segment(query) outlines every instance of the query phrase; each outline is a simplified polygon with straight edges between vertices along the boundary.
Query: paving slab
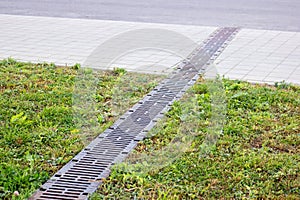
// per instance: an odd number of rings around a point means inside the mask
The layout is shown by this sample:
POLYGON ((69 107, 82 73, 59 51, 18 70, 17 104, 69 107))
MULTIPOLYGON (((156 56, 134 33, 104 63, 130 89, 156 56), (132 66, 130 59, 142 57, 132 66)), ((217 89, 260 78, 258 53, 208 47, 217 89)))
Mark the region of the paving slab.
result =
POLYGON ((297 75, 300 71, 300 32, 294 32, 272 31, 264 30, 242 29, 230 43, 229 45, 218 58, 215 62, 220 73, 226 77, 233 79, 239 79, 254 82, 259 82, 272 83, 284 81, 296 84, 300 84, 300 77, 297 75))
MULTIPOLYGON (((217 27, 162 24, 129 22, 100 20, 77 19, 8 15, 0 15, 0 59, 11 57, 21 61, 40 62, 53 62, 58 65, 72 65, 76 63, 84 64, 97 69, 111 69, 117 67, 121 67, 131 71, 150 73, 169 73, 177 63, 183 59, 215 31, 217 27)), ((293 32, 247 29, 241 29, 214 63, 219 74, 232 79, 238 79, 253 82, 274 84, 276 82, 285 81, 289 83, 300 84, 300 32, 293 32)))
POLYGON ((11 57, 21 61, 40 62, 53 62, 59 65, 72 65, 76 63, 86 64, 90 67, 101 69, 111 69, 114 67, 122 67, 128 70, 155 73, 162 73, 171 69, 177 63, 188 55, 198 45, 210 35, 217 27, 207 27, 176 25, 126 22, 99 20, 76 19, 6 15, 0 15, 0 50, 0 59, 11 57), (149 42, 144 44, 143 48, 131 48, 135 45, 139 45, 147 35, 147 31, 152 33, 152 37, 149 42), (178 40, 173 37, 168 38, 159 36, 160 32, 162 32, 176 36, 178 40), (122 47, 124 50, 121 55, 116 56, 115 52, 122 47), (101 46, 105 45, 105 52, 98 50, 101 46), (134 30, 144 30, 145 34, 140 34, 134 30), (180 37, 191 41, 188 43, 184 42, 180 37))

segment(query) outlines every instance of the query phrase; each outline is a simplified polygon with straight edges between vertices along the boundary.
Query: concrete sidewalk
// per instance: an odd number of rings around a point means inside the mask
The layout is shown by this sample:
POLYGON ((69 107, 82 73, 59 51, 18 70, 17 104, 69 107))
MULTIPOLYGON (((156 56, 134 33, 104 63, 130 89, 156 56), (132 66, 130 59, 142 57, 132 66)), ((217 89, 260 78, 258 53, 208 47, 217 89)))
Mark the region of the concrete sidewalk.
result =
POLYGON ((289 83, 300 84, 300 32, 290 32, 272 31, 262 30, 242 29, 232 41, 230 44, 218 58, 216 61, 218 72, 232 79, 239 79, 254 82, 270 83, 279 82, 284 80, 289 83))
MULTIPOLYGON (((203 42, 218 27, 208 27, 162 24, 141 23, 95 20, 38 17, 5 15, 0 15, 0 59, 11 57, 21 61, 42 62, 53 62, 59 65, 72 65, 76 63, 87 64, 92 67, 102 69, 110 69, 114 67, 121 67, 133 71, 152 73, 168 73, 174 65, 187 56, 195 47, 203 42), (151 37, 136 30, 148 30, 153 33, 151 37), (122 47, 128 48, 127 52, 115 53, 122 47), (107 56, 100 61, 96 59, 99 54, 107 56), (146 47, 133 49, 133 43, 146 47), (104 46, 107 51, 97 51, 104 46), (150 42, 141 44, 142 40, 150 42), (137 38, 128 37, 130 34, 137 38), (152 44, 148 49, 146 45, 152 44)), ((215 63, 219 74, 229 78, 257 82, 272 83, 284 80, 291 83, 300 84, 300 32, 288 32, 246 29, 242 29, 231 42, 215 63)))

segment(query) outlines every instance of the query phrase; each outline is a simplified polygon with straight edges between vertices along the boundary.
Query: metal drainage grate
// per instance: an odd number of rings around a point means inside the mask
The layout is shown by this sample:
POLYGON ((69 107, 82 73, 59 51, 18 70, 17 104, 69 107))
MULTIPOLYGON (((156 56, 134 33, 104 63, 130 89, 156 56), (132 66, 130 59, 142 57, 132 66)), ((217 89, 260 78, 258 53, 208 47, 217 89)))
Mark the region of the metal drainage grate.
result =
POLYGON ((206 64, 213 61, 221 52, 225 47, 227 43, 237 32, 239 28, 219 28, 200 46, 192 52, 188 58, 182 62, 177 71, 171 76, 165 80, 138 103, 117 120, 110 128, 106 130, 94 140, 68 163, 35 192, 29 199, 37 199, 41 200, 50 199, 60 199, 64 200, 77 199, 87 199, 89 194, 93 193, 101 183, 101 180, 109 175, 109 168, 117 162, 123 161, 129 153, 146 134, 156 123, 157 119, 162 118, 164 113, 169 110, 171 104, 182 96, 187 89, 195 83, 201 71, 205 68, 206 64))

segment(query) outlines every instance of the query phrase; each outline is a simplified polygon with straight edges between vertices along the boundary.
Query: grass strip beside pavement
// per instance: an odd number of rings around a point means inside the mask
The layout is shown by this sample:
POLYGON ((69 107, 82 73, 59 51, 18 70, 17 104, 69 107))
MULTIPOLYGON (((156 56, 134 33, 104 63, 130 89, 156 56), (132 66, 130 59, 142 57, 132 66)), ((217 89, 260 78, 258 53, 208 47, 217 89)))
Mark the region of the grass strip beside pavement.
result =
MULTIPOLYGON (((96 194, 92 195, 91 199, 227 199, 234 198, 241 199, 246 198, 257 199, 300 199, 300 91, 300 87, 278 82, 275 86, 257 85, 239 81, 223 80, 223 82, 227 104, 226 122, 215 146, 206 154, 202 154, 201 147, 209 127, 212 110, 210 94, 208 88, 208 82, 202 81, 195 85, 191 90, 191 95, 184 98, 196 99, 200 110, 199 114, 194 122, 194 133, 195 137, 193 142, 185 153, 169 165, 158 170, 150 171, 149 173, 131 172, 126 171, 126 163, 114 167, 109 178, 105 179, 96 194)), ((142 153, 150 153, 167 146, 186 123, 182 120, 182 112, 186 101, 174 102, 171 110, 167 114, 150 133, 151 137, 141 141, 131 156, 135 157, 142 153)))
MULTIPOLYGON (((0 60, 0 182, 0 199, 25 199, 31 195, 35 190, 83 148, 86 144, 84 140, 87 138, 78 128, 75 123, 72 105, 72 99, 76 77, 78 73, 78 65, 71 67, 59 67, 52 64, 36 64, 17 62, 12 59, 0 60)), ((97 109, 98 129, 103 130, 110 126, 117 117, 138 101, 156 85, 163 78, 160 76, 129 73, 122 69, 116 69, 113 71, 101 71, 95 72, 94 76, 99 80, 96 87, 96 93, 93 97, 97 109), (113 89, 119 90, 116 96, 113 89), (113 105, 119 108, 116 110, 112 109, 113 105)), ((93 136, 89 135, 88 137, 89 141, 93 136)))

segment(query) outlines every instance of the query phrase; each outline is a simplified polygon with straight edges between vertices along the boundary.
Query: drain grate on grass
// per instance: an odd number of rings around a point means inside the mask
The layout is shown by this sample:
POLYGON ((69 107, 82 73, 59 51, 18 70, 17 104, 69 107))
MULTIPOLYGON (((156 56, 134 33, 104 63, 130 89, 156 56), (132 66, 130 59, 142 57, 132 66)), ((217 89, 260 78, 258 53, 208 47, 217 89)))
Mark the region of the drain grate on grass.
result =
POLYGON ((89 194, 93 193, 101 183, 103 178, 106 178, 109 174, 109 168, 116 163, 123 161, 132 149, 134 149, 138 142, 144 138, 146 133, 154 126, 158 119, 162 118, 164 113, 169 110, 171 104, 182 96, 186 90, 194 84, 199 77, 199 72, 205 68, 207 63, 212 61, 220 54, 226 43, 239 30, 236 28, 220 28, 210 36, 207 41, 193 52, 184 62, 179 65, 178 70, 158 86, 143 99, 122 116, 109 128, 94 140, 82 151, 60 170, 35 193, 30 199, 87 199, 89 194))
MULTIPOLYGON (((73 114, 72 103, 72 96, 74 92, 74 78, 78 75, 78 70, 71 67, 60 67, 52 64, 42 63, 37 64, 18 62, 12 59, 0 60, 0 178, 0 199, 27 199, 38 188, 44 183, 56 172, 76 155, 97 136, 90 132, 84 132, 80 130, 75 122, 76 119, 73 114)), ((144 74, 128 73, 121 69, 116 69, 112 71, 97 71, 93 73, 94 77, 100 80, 96 90, 96 95, 92 98, 97 108, 96 113, 93 113, 98 121, 97 131, 101 132, 106 129, 123 113, 139 101, 142 97, 153 89, 163 78, 162 76, 144 74), (121 98, 120 99, 112 98, 112 88, 117 88, 121 98), (111 105, 118 105, 118 112, 114 112, 111 105), (117 87, 125 81, 130 84, 121 87, 117 87)))

